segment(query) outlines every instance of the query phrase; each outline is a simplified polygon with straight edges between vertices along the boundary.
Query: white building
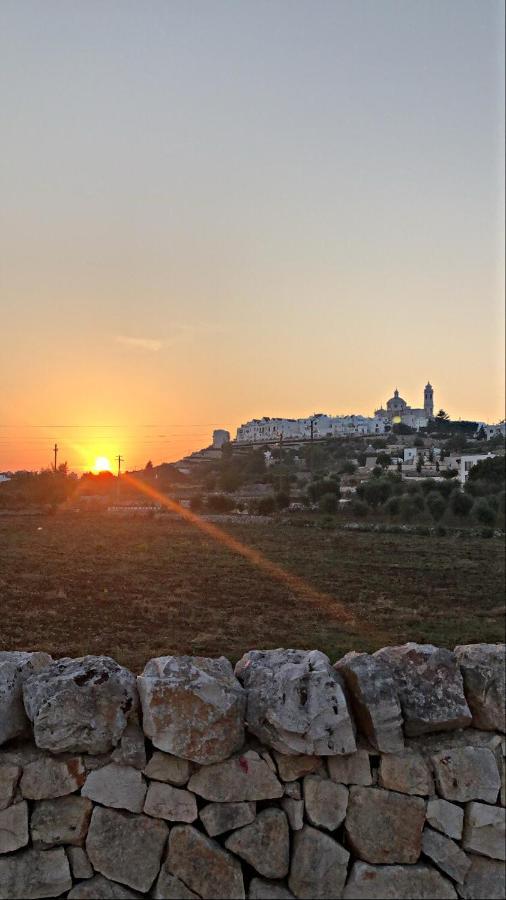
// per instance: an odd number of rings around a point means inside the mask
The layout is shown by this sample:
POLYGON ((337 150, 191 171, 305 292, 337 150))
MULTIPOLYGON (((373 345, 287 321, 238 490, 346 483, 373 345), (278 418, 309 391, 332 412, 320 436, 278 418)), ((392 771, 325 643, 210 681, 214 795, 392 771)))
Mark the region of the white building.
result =
POLYGON ((424 389, 424 404, 423 408, 411 408, 404 399, 399 395, 399 391, 395 389, 393 397, 388 400, 386 406, 386 410, 382 407, 375 411, 375 415, 384 419, 391 424, 404 424, 416 430, 427 426, 429 420, 433 418, 434 414, 434 393, 432 385, 428 382, 424 389))
POLYGON ((457 479, 462 485, 465 484, 468 478, 470 470, 480 461, 495 457, 496 455, 492 453, 485 454, 453 455, 446 458, 445 461, 448 469, 457 469, 458 472, 457 479))
POLYGON ((482 427, 483 429, 487 440, 489 440, 497 435, 501 435, 503 438, 506 437, 506 423, 504 420, 496 424, 479 423, 476 435, 478 435, 482 427))
POLYGON ((304 440, 330 438, 340 436, 363 434, 383 434, 385 430, 385 422, 379 418, 354 415, 342 416, 331 416, 321 413, 317 413, 310 417, 298 419, 264 417, 260 419, 253 419, 237 428, 236 442, 241 443, 272 442, 281 440, 304 440))

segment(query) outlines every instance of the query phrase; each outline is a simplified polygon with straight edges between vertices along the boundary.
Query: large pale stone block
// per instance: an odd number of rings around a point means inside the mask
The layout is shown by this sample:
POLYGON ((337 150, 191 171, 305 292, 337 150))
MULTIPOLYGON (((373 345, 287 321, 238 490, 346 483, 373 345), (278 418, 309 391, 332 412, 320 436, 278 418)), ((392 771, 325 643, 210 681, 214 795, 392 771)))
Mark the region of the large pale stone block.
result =
POLYGON ((74 757, 59 759, 55 757, 46 756, 35 760, 24 768, 20 783, 21 794, 28 799, 49 799, 67 795, 74 792, 80 788, 84 782, 86 777, 83 763, 81 757, 74 757))
POLYGON ((464 810, 459 806, 441 798, 435 798, 428 801, 426 817, 429 824, 438 831, 454 839, 460 840, 462 836, 464 817, 464 810))
POLYGON ((434 784, 431 771, 425 758, 420 754, 410 751, 405 751, 400 754, 394 754, 382 755, 380 763, 379 776, 379 785, 390 790, 413 795, 427 796, 434 793, 434 784))
POLYGON ((243 754, 213 765, 203 767, 190 778, 187 788, 205 799, 216 802, 234 802, 273 799, 283 796, 283 786, 266 762, 254 751, 248 751, 243 754))
POLYGON ((313 826, 331 831, 336 830, 345 819, 349 793, 347 787, 316 775, 309 775, 304 778, 303 789, 305 807, 307 818, 313 826))
POLYGON ((430 859, 434 862, 437 867, 459 884, 463 883, 471 864, 468 857, 453 840, 429 828, 425 828, 422 835, 422 852, 430 859))
POLYGON ((495 756, 489 749, 481 747, 462 747, 439 752, 431 757, 438 791, 446 800, 464 802, 471 800, 483 800, 489 803, 495 803, 500 789, 500 777, 495 756))
POLYGON ((242 858, 253 867, 261 875, 267 878, 284 878, 289 872, 289 828, 285 813, 279 809, 269 808, 260 812, 252 823, 247 825, 232 833, 227 839, 225 843, 226 848, 242 858))
POLYGON ((82 795, 104 806, 138 812, 142 811, 146 794, 147 786, 140 771, 130 766, 123 766, 112 763, 90 772, 87 777, 81 791, 82 795))
POLYGON ((133 674, 108 657, 87 656, 77 659, 65 658, 52 663, 42 672, 28 677, 23 686, 23 695, 26 712, 33 724, 34 737, 37 745, 54 753, 68 752, 105 753, 118 744, 126 727, 129 716, 137 709, 138 698, 133 674))
POLYGON ((160 751, 155 751, 144 770, 144 774, 151 779, 172 784, 177 787, 181 787, 187 784, 192 770, 190 762, 186 759, 182 759, 160 751))
POLYGON ((365 735, 372 746, 379 751, 388 753, 401 751, 404 745, 401 708, 395 681, 389 668, 379 659, 366 653, 350 652, 335 664, 336 670, 343 676, 350 699, 354 717, 361 732, 365 735))
POLYGON ((30 826, 31 836, 33 844, 36 848, 45 849, 60 844, 81 846, 84 842, 87 832, 92 811, 92 805, 91 800, 75 795, 53 799, 43 800, 35 803, 32 812, 30 826))
POLYGON ((455 656, 451 651, 426 644, 408 643, 402 646, 385 648, 375 652, 374 657, 382 661, 389 667, 397 689, 404 719, 404 730, 406 735, 411 736, 432 732, 452 730, 465 727, 471 723, 472 716, 464 694, 463 679, 455 656))
POLYGON ((422 864, 412 865, 371 865, 357 860, 353 866, 350 876, 343 893, 344 900, 405 900, 409 898, 413 900, 453 900, 457 894, 451 882, 430 866, 422 864))
POLYGON ((24 801, 10 806, 0 812, 0 854, 9 853, 27 845, 29 840, 28 829, 28 804, 24 801))
POLYGON ((88 857, 84 849, 80 846, 68 846, 66 849, 67 856, 69 861, 71 872, 74 879, 81 880, 92 878, 94 874, 94 872, 88 857))
POLYGON ((294 831, 298 831, 302 829, 304 824, 304 800, 287 797, 281 799, 281 806, 287 817, 290 827, 294 831))
POLYGON ((163 864, 152 895, 155 900, 199 900, 199 896, 192 891, 178 878, 170 873, 167 862, 163 864))
POLYGON ((372 785, 372 778, 369 754, 366 750, 361 749, 351 755, 329 757, 327 763, 329 774, 332 781, 347 785, 355 784, 356 785, 368 786, 372 785))
POLYGON ((21 772, 21 768, 16 765, 0 765, 0 810, 4 809, 12 803, 14 797, 21 772))
POLYGON ((0 650, 0 745, 24 733, 29 728, 29 722, 24 708, 22 690, 24 682, 34 673, 38 672, 44 668, 52 661, 52 657, 42 652, 36 652, 32 653, 20 651, 9 652, 0 650))
POLYGON ((168 827, 161 820, 118 810, 96 806, 93 812, 86 842, 86 851, 94 869, 109 879, 120 883, 145 893, 150 889, 159 871, 162 854, 168 834, 168 827))
POLYGON ((32 900, 32 898, 58 897, 71 889, 72 883, 68 861, 64 849, 60 847, 55 849, 42 851, 34 849, 27 849, 11 855, 0 858, 0 896, 12 900, 32 900))
POLYGON ((212 803, 208 804, 200 811, 199 816, 209 836, 214 837, 228 831, 236 829, 249 824, 254 820, 256 813, 256 802, 226 802, 224 803, 212 803))
POLYGON ((152 782, 149 786, 144 806, 144 812, 151 816, 168 820, 190 823, 194 821, 198 816, 197 804, 195 795, 189 791, 177 788, 169 784, 158 782, 152 782))
POLYGON ((422 833, 425 817, 425 803, 421 798, 375 788, 352 786, 350 790, 349 801, 345 824, 345 830, 349 845, 360 859, 375 864, 416 863, 420 855, 422 833))
POLYGON ((244 900, 245 894, 242 870, 239 862, 216 842, 202 834, 192 826, 177 826, 172 827, 169 839, 168 866, 171 872, 179 878, 193 891, 205 900, 220 900, 225 897, 231 900, 244 900))
POLYGON ((503 861, 506 859, 505 826, 506 809, 477 802, 471 802, 466 806, 462 844, 463 848, 478 854, 503 861))
POLYGON ((306 824, 302 830, 294 834, 292 856, 288 885, 294 895, 301 900, 337 900, 341 897, 346 878, 349 853, 336 841, 331 837, 306 824))
POLYGON ((144 733, 138 724, 132 721, 127 724, 125 729, 117 746, 112 752, 111 757, 111 761, 124 766, 130 766, 142 770, 146 765, 146 746, 144 733))
POLYGON ((459 645, 454 650, 463 675, 466 698, 473 715, 473 726, 480 729, 506 732, 506 711, 505 644, 482 644, 459 645))
POLYGON ((325 655, 319 651, 273 650, 269 651, 250 651, 236 664, 236 674, 246 688, 248 696, 247 711, 248 729, 266 745, 282 754, 331 755, 352 753, 356 748, 354 730, 340 678, 325 655))
POLYGON ((324 766, 322 759, 320 757, 312 755, 287 755, 274 752, 274 756, 276 763, 279 776, 283 782, 292 782, 305 775, 322 771, 324 766))
POLYGON ((201 764, 208 764, 222 761, 241 748, 244 740, 244 717, 246 702, 245 693, 235 677, 230 662, 223 657, 212 659, 197 657, 177 657, 167 656, 150 660, 146 665, 143 674, 137 678, 142 707, 144 732, 158 749, 201 764))
POLYGON ((463 900, 503 900, 506 895, 506 868, 503 862, 475 855, 469 854, 471 865, 463 885, 459 887, 459 893, 463 900))

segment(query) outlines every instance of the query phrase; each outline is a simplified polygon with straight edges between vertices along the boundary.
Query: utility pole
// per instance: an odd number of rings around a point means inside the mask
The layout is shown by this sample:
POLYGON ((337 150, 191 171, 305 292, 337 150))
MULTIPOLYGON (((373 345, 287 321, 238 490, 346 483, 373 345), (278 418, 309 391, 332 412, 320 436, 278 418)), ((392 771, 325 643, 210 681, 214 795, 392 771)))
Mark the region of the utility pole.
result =
POLYGON ((313 471, 313 452, 314 430, 314 420, 315 419, 311 418, 310 423, 310 468, 311 474, 313 471))
POLYGON ((121 468, 121 464, 124 460, 124 459, 119 453, 116 457, 116 459, 118 464, 117 481, 117 495, 119 499, 120 493, 120 486, 121 468))
POLYGON ((283 436, 282 432, 281 434, 280 432, 279 443, 279 464, 280 468, 279 485, 279 490, 281 493, 282 487, 282 471, 281 473, 282 466, 283 436))
POLYGON ((58 449, 59 449, 57 444, 56 442, 53 449, 54 457, 54 470, 55 474, 57 470, 57 461, 58 449))

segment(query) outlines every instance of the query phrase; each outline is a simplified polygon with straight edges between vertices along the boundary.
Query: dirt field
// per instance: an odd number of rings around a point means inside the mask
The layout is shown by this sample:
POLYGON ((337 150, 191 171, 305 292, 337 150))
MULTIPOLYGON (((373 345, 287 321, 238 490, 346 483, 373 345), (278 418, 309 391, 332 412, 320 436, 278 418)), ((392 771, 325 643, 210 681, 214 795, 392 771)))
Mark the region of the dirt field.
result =
POLYGON ((466 641, 495 641, 504 639, 504 552, 500 540, 339 532, 271 524, 227 525, 227 532, 302 581, 287 584, 176 518, 116 519, 100 515, 79 518, 66 516, 0 519, 0 649, 44 649, 55 655, 109 654, 138 672, 150 656, 177 653, 239 657, 246 649, 284 646, 325 649, 333 661, 349 649, 376 649, 384 644, 416 640, 449 646, 466 641))

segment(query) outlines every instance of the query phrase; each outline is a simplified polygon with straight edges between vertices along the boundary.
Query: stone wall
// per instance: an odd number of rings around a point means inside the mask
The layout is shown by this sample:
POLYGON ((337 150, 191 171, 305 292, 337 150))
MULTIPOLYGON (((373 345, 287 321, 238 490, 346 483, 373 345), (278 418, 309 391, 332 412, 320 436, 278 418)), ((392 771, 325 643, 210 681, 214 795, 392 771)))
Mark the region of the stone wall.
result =
POLYGON ((152 898, 504 898, 505 712, 504 645, 460 645, 453 652, 428 645, 409 644, 368 654, 351 652, 332 666, 324 653, 292 650, 250 651, 233 668, 225 658, 165 657, 150 660, 138 678, 108 657, 53 660, 45 653, 0 652, 0 897, 152 898))

